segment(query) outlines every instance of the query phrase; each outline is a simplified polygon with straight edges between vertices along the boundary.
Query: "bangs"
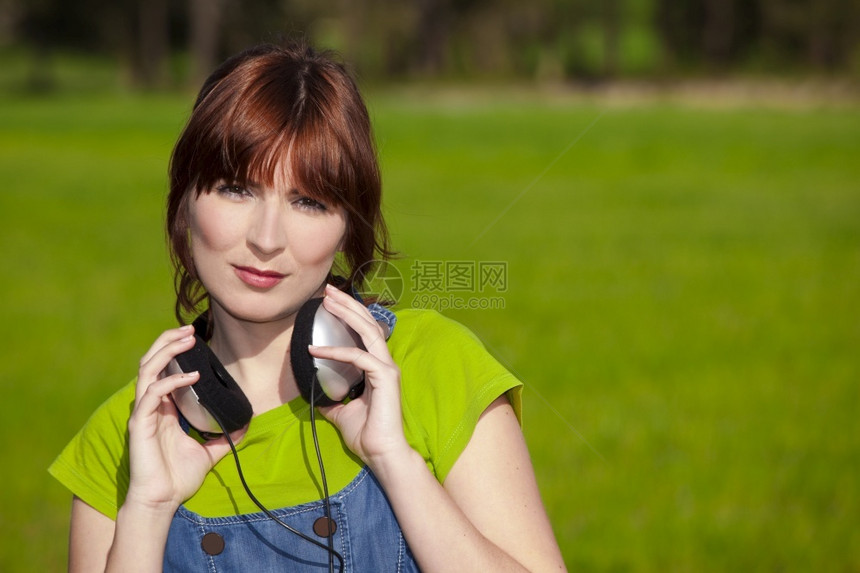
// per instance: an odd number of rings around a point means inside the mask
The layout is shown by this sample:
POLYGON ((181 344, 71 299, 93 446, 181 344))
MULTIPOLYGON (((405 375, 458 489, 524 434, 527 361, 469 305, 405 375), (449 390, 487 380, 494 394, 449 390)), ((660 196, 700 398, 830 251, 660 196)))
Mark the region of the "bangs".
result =
POLYGON ((245 185, 274 186, 279 170, 288 165, 293 184, 302 194, 328 205, 337 206, 350 206, 355 198, 356 185, 361 185, 354 166, 355 156, 349 122, 325 113, 318 102, 331 100, 331 94, 323 93, 331 85, 295 82, 294 70, 262 70, 256 75, 258 82, 250 82, 237 91, 218 90, 219 94, 210 94, 215 101, 203 102, 210 108, 208 116, 214 120, 202 132, 197 147, 192 171, 196 176, 195 187, 197 194, 210 191, 220 180, 245 185))

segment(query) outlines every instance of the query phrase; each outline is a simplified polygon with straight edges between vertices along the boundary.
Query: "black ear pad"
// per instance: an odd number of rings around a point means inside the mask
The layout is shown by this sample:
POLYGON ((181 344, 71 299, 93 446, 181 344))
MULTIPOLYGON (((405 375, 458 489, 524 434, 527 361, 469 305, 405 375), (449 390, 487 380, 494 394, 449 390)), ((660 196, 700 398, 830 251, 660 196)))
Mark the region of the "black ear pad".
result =
MULTIPOLYGON (((295 380, 301 395, 307 402, 317 406, 329 406, 359 396, 364 388, 363 372, 347 365, 347 369, 353 368, 354 372, 347 387, 338 384, 341 393, 329 396, 320 381, 320 370, 317 362, 308 351, 308 345, 313 344, 315 327, 324 331, 326 321, 318 317, 323 298, 309 299, 300 309, 295 320, 291 341, 290 359, 295 380)), ((335 342, 335 345, 348 344, 355 344, 363 348, 357 334, 353 334, 353 338, 340 339, 340 343, 335 342)), ((331 385, 331 372, 326 366, 322 366, 322 372, 327 373, 331 385)), ((351 330, 342 323, 338 330, 351 330)), ((324 313, 331 320, 340 321, 331 315, 324 313)))
POLYGON ((313 402, 319 406, 329 406, 337 403, 325 395, 317 379, 315 362, 308 350, 308 345, 312 344, 314 319, 316 312, 323 300, 322 298, 315 298, 309 300, 302 306, 297 314, 293 328, 290 353, 291 364, 295 380, 301 395, 307 402, 311 403, 311 391, 313 387, 313 402))
MULTIPOLYGON (((199 371, 200 379, 191 387, 201 405, 224 425, 224 429, 229 433, 241 428, 249 423, 253 415, 252 406, 236 382, 223 366, 201 336, 195 333, 195 344, 193 348, 179 355, 174 358, 183 372, 199 371)), ((195 332, 205 333, 206 328, 205 320, 198 319, 195 323, 195 332)))

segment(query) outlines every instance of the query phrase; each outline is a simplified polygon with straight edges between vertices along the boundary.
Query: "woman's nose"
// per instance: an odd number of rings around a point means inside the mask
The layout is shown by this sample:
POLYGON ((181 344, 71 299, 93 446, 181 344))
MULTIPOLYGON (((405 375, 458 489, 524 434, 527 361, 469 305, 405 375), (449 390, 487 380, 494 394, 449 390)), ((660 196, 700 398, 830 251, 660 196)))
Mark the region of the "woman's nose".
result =
POLYGON ((285 208, 281 201, 270 197, 258 204, 248 230, 248 239, 249 245, 263 255, 271 255, 283 250, 287 244, 285 208))

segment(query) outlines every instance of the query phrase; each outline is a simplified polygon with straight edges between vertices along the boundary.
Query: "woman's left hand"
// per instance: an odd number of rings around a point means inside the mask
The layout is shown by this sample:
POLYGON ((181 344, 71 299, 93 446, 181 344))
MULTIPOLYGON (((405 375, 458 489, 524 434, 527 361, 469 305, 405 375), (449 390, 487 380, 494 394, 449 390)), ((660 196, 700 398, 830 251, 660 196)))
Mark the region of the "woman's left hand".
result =
POLYGON ((456 570, 483 571, 564 571, 564 564, 541 502, 525 443, 515 414, 506 397, 500 396, 479 418, 471 438, 447 475, 443 486, 431 472, 421 455, 409 446, 403 431, 399 369, 390 355, 381 329, 364 306, 346 294, 328 287, 324 303, 326 309, 349 324, 360 336, 367 350, 339 347, 311 347, 312 356, 350 363, 365 371, 366 387, 361 396, 347 403, 319 409, 322 413, 338 427, 348 447, 366 463, 379 481, 422 571, 456 570))
POLYGON ((412 451, 405 438, 403 427, 400 391, 400 371, 389 353, 383 331, 363 304, 329 284, 325 292, 324 306, 331 313, 341 319, 360 335, 366 350, 354 347, 309 347, 310 354, 317 358, 334 360, 351 364, 365 372, 365 389, 361 396, 347 403, 320 408, 320 412, 338 427, 348 447, 373 469, 376 465, 412 451))

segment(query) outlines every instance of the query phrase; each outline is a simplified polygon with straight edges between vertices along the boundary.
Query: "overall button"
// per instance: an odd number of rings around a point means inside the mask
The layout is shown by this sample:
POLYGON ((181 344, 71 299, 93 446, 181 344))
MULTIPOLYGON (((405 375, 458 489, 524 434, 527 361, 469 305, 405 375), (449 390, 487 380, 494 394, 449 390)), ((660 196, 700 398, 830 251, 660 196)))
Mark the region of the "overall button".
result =
POLYGON ((315 534, 321 537, 328 537, 336 533, 337 525, 335 521, 324 516, 314 521, 313 528, 315 534))
POLYGON ((217 533, 211 532, 204 535, 201 541, 201 546, 206 553, 210 555, 218 555, 225 549, 225 543, 223 537, 217 533))

